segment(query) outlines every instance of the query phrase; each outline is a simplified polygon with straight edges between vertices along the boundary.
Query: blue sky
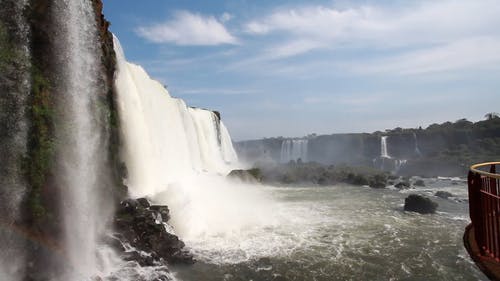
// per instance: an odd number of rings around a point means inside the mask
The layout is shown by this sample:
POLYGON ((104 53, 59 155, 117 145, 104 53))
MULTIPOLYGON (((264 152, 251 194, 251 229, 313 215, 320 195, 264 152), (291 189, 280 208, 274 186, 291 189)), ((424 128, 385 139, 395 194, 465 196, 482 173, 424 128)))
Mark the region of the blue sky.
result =
POLYGON ((119 37, 129 61, 142 65, 151 76, 168 86, 171 95, 185 100, 190 105, 219 111, 234 140, 279 136, 297 137, 312 133, 323 134, 354 132, 370 132, 397 127, 417 127, 465 118, 475 121, 482 119, 486 112, 500 112, 500 2, 495 0, 391 1, 302 1, 228 0, 224 1, 122 0, 104 0, 106 18, 112 23, 111 30, 119 37))

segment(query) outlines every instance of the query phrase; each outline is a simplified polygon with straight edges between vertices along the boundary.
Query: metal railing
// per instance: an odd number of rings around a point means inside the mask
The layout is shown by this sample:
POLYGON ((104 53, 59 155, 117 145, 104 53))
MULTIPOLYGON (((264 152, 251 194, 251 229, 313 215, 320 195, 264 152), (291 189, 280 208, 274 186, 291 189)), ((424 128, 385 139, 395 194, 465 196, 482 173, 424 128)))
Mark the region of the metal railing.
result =
POLYGON ((468 176, 469 206, 469 210, 475 237, 481 256, 492 258, 500 262, 500 174, 496 174, 496 165, 500 165, 500 162, 491 162, 478 164, 471 166, 468 176))

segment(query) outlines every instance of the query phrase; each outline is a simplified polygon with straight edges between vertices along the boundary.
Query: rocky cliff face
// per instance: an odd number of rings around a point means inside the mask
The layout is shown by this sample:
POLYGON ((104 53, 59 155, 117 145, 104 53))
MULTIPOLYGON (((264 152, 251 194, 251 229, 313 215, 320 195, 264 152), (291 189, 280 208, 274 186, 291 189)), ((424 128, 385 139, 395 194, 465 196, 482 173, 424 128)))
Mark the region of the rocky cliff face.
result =
MULTIPOLYGON (((425 129, 406 129, 398 128, 384 132, 377 132, 370 134, 339 134, 315 136, 308 137, 308 153, 307 160, 328 165, 335 164, 344 164, 356 166, 367 166, 385 169, 395 172, 401 175, 442 176, 465 176, 469 166, 474 163, 496 160, 500 158, 500 118, 494 118, 474 123, 464 120, 459 120, 454 123, 448 122, 441 124, 434 124, 425 129), (382 159, 381 136, 386 136, 387 153, 390 158, 382 159)), ((286 138, 270 138, 259 140, 245 141, 234 144, 241 159, 251 163, 271 161, 279 162, 281 158, 281 147, 286 138)))
MULTIPOLYGON (((21 256, 21 251, 25 252, 26 259, 16 263, 26 265, 24 269, 17 269, 24 274, 24 280, 50 280, 54 277, 47 272, 47 268, 64 267, 64 250, 60 244, 62 225, 60 188, 54 180, 54 172, 55 152, 57 144, 54 128, 59 115, 58 102, 59 97, 55 86, 60 83, 58 74, 60 61, 57 57, 57 40, 54 35, 59 29, 53 7, 57 0, 0 0, 0 91, 0 156, 2 163, 0 170, 0 180, 10 182, 0 184, 0 207, 2 213, 17 232, 18 241, 13 241, 23 246, 16 255, 21 256)), ((102 14, 102 0, 92 0, 99 33, 99 40, 103 54, 100 66, 99 97, 108 120, 104 121, 101 130, 106 131, 108 150, 108 165, 113 173, 114 182, 103 188, 103 193, 111 194, 114 198, 121 199, 125 194, 121 181, 123 168, 118 158, 119 137, 115 101, 115 93, 113 88, 115 65, 115 58, 112 34, 108 31, 109 24, 102 14)), ((2 241, 6 244, 12 241, 2 241)))

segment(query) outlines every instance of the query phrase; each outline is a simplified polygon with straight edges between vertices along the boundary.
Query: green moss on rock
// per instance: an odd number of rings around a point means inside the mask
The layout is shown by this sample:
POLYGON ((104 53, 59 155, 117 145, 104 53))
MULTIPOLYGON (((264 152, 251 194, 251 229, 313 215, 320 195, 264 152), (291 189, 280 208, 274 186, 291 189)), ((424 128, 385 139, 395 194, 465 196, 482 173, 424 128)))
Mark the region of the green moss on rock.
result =
POLYGON ((44 186, 47 182, 54 156, 54 131, 53 124, 54 112, 50 94, 50 84, 48 80, 36 66, 32 66, 32 85, 31 98, 29 102, 28 119, 32 122, 28 136, 28 152, 23 162, 23 168, 29 188, 27 199, 29 212, 34 223, 39 223, 47 216, 47 211, 44 205, 41 194, 44 186))

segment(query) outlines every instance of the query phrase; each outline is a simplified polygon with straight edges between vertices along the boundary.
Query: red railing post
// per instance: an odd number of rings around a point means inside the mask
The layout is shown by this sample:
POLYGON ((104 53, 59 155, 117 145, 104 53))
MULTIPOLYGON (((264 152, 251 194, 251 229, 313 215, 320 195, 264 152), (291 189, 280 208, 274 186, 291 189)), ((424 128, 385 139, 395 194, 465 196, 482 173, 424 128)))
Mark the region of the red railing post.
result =
POLYGON ((469 170, 468 179, 469 201, 469 208, 470 216, 474 230, 475 238, 477 242, 479 250, 482 255, 484 254, 484 239, 483 222, 481 206, 481 196, 480 191, 481 179, 479 175, 469 170))
MULTIPOLYGON (((489 168, 489 173, 473 168, 469 171, 468 178, 469 202, 470 216, 474 232, 476 242, 480 251, 480 255, 484 256, 488 256, 500 261, 500 191, 499 180, 496 174, 496 168, 495 164, 491 164, 489 168)), ((483 167, 491 163, 486 163, 483 167)))
MULTIPOLYGON (((499 216, 499 211, 500 209, 498 197, 499 193, 497 182, 497 179, 490 176, 488 186, 489 184, 490 192, 492 195, 492 202, 491 219, 493 223, 492 244, 492 251, 493 257, 497 260, 499 260, 500 254, 500 243, 499 216)), ((491 164, 489 173, 496 174, 496 164, 491 164)))

